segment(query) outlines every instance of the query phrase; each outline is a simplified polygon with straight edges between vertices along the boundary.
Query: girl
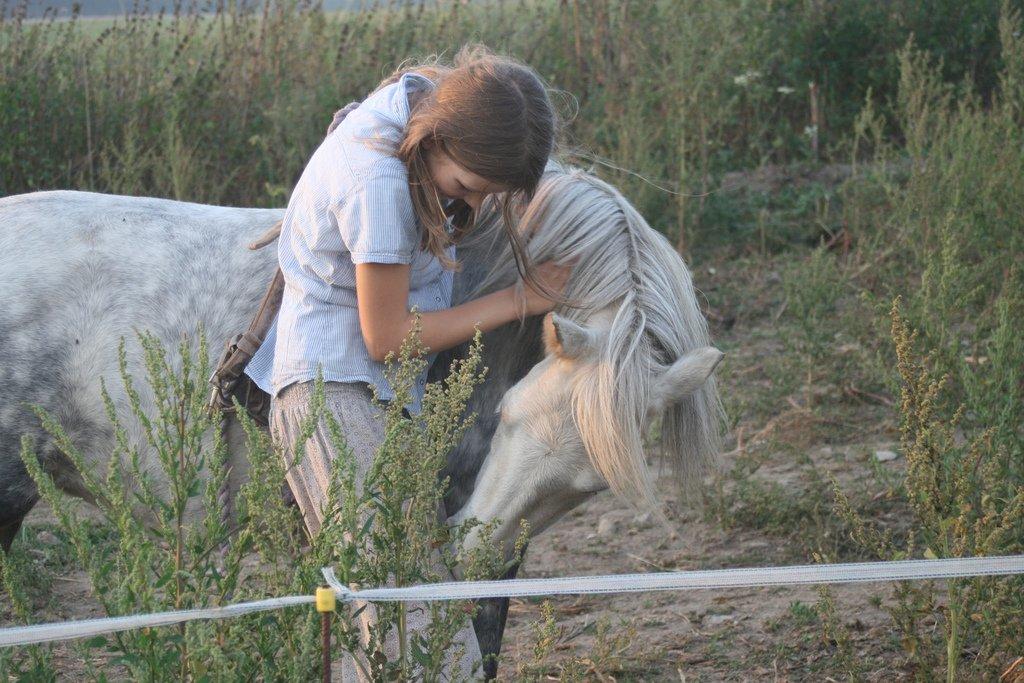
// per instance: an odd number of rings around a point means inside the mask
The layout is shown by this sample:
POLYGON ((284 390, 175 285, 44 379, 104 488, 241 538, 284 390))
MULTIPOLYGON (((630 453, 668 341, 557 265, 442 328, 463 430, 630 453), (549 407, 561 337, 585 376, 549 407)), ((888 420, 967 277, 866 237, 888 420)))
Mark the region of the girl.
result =
MULTIPOLYGON (((550 311, 568 279, 569 267, 547 263, 525 273, 524 296, 511 287, 450 308, 455 244, 473 228, 474 216, 487 196, 499 194, 506 233, 521 264, 523 251, 511 221, 512 205, 532 196, 553 149, 557 121, 543 83, 531 69, 476 46, 462 49, 451 67, 431 64, 400 71, 386 81, 332 130, 310 159, 291 196, 277 246, 286 287, 277 321, 245 372, 271 396, 270 432, 292 462, 290 451, 308 407, 318 367, 322 368, 328 408, 340 425, 356 460, 358 487, 385 435, 368 384, 386 401, 394 396, 383 374, 383 358, 398 349, 413 325, 412 305, 421 311, 421 340, 433 354, 471 339, 477 327, 486 332, 520 317, 550 311)), ((323 423, 308 444, 302 462, 286 474, 311 535, 320 529, 334 452, 323 423)), ((469 654, 452 674, 467 678, 481 656, 468 621, 458 637, 469 654)), ((410 410, 418 413, 426 371, 417 380, 410 410)), ((410 629, 425 625, 424 609, 408 615, 410 629)), ((356 673, 347 659, 347 675, 356 673)))

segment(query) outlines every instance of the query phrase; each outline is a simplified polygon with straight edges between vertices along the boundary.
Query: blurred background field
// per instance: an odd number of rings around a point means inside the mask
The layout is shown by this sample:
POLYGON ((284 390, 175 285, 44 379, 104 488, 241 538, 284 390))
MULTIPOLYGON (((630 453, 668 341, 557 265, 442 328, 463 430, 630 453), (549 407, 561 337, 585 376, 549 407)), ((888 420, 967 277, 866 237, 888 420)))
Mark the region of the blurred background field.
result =
MULTIPOLYGON (((943 81, 958 83, 968 77, 982 99, 991 96, 999 71, 998 2, 841 2, 567 2, 563 1, 388 3, 368 12, 326 12, 309 3, 285 0, 271 3, 161 3, 180 11, 160 14, 144 2, 120 21, 104 20, 97 35, 92 21, 20 24, 7 18, 2 43, 4 96, 0 126, 10 143, 0 169, 0 194, 57 186, 142 193, 230 204, 281 204, 334 108, 361 97, 405 58, 452 50, 469 40, 478 40, 530 62, 554 87, 565 91, 563 111, 571 119, 567 142, 681 194, 672 195, 629 175, 614 176, 655 225, 678 241, 733 243, 758 233, 759 202, 738 203, 715 192, 728 171, 830 159, 849 162, 854 122, 870 92, 882 115, 892 115, 899 83, 898 51, 910 40, 938 63, 943 81), (810 116, 811 81, 815 83, 817 117, 810 116), (188 9, 216 10, 199 16, 188 9)), ((770 247, 792 239, 814 240, 792 226, 761 226, 770 247)), ((7 0, 7 16, 18 16, 18 4, 7 0)), ((890 121, 884 133, 898 135, 898 122, 890 121)))
MULTIPOLYGON (((716 340, 728 354, 720 372, 730 433, 721 473, 708 481, 701 500, 672 503, 676 540, 624 516, 625 539, 601 539, 597 523, 617 507, 606 497, 588 504, 530 550, 525 571, 572 573, 590 556, 593 571, 627 571, 782 562, 1015 553, 1024 551, 1024 340, 1024 41, 1019 3, 988 0, 794 0, 748 1, 512 0, 505 2, 364 3, 363 10, 284 0, 263 3, 135 4, 117 18, 27 21, 29 5, 0 1, 0 196, 43 189, 72 188, 242 206, 281 206, 336 108, 363 96, 402 61, 479 41, 525 60, 551 84, 565 119, 565 156, 617 185, 690 262, 716 340)), ((628 607, 553 601, 553 612, 529 602, 513 608, 510 637, 548 643, 548 649, 510 646, 517 657, 545 656, 515 668, 523 675, 677 679, 688 670, 714 679, 775 675, 793 680, 990 679, 1024 651, 1024 587, 1019 580, 979 580, 794 597, 787 594, 692 607, 684 633, 677 613, 631 626, 670 642, 655 653, 596 636, 594 613, 621 618, 628 607)), ((37 557, 41 575, 60 572, 48 550, 37 557)), ((652 614, 675 603, 657 598, 645 609, 652 614)))
MULTIPOLYGON (((162 12, 169 13, 184 12, 217 14, 218 8, 215 4, 177 0, 150 0, 144 3, 137 3, 133 0, 33 0, 28 0, 22 3, 24 17, 31 19, 40 19, 51 15, 59 19, 68 19, 75 15, 84 18, 116 18, 134 12, 142 11, 154 14, 162 12)), ((324 11, 347 10, 356 10, 373 7, 373 0, 323 0, 319 5, 324 11)))

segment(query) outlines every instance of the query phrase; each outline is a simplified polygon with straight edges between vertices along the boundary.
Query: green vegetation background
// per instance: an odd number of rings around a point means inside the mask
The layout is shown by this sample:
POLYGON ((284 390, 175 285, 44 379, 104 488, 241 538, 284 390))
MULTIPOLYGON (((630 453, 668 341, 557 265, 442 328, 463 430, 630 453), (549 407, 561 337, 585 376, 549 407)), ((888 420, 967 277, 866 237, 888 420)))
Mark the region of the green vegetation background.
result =
POLYGON ((999 4, 995 0, 870 2, 748 1, 568 1, 443 2, 430 9, 416 3, 382 3, 373 13, 325 12, 302 1, 226 2, 214 16, 133 14, 125 19, 23 24, 8 20, 0 31, 0 153, 0 195, 43 189, 68 188, 160 196, 229 205, 280 206, 337 108, 363 96, 404 59, 440 52, 450 54, 467 41, 480 41, 524 59, 562 91, 568 144, 650 179, 653 185, 628 174, 612 174, 652 223, 678 241, 730 243, 755 231, 756 215, 710 194, 726 171, 812 160, 808 83, 817 83, 819 149, 826 157, 848 149, 851 126, 868 93, 888 112, 898 88, 897 52, 913 35, 916 46, 940 62, 944 81, 971 79, 982 98, 990 96, 1001 64, 998 35, 999 4))
MULTIPOLYGON (((0 194, 71 188, 242 206, 282 206, 335 109, 366 94, 401 61, 479 41, 526 60, 553 86, 565 118, 564 147, 569 157, 616 184, 696 267, 716 337, 730 354, 722 373, 731 424, 764 433, 797 414, 824 443, 859 443, 882 436, 897 439, 906 469, 885 493, 893 502, 883 520, 872 501, 833 484, 810 464, 798 491, 758 477, 758 468, 771 457, 788 457, 807 446, 794 438, 744 442, 739 429, 732 467, 708 495, 707 513, 725 527, 743 526, 793 540, 804 556, 853 559, 1019 553, 1024 549, 1024 342, 1018 333, 1024 314, 1024 45, 1019 0, 672 1, 564 0, 380 5, 371 12, 323 12, 317 5, 281 0, 247 6, 228 2, 212 16, 131 14, 115 21, 22 22, 8 8, 0 33, 0 194)), ((895 591, 886 603, 906 666, 917 678, 982 676, 1024 646, 1024 591, 1017 581, 954 581, 939 601, 932 586, 895 591)), ((860 667, 826 594, 819 608, 839 669, 856 679, 860 667)))

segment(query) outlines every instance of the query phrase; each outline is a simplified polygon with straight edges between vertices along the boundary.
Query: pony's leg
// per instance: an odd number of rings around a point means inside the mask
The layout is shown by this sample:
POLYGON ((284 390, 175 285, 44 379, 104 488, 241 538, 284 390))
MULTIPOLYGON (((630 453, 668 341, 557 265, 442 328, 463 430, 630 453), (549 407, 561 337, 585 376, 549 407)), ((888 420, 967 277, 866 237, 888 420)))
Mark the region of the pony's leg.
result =
POLYGON ((14 539, 21 526, 24 516, 23 516, 0 526, 0 547, 4 552, 8 552, 12 545, 14 539))
MULTIPOLYGON (((509 597, 478 600, 478 612, 473 621, 474 628, 482 655, 486 680, 492 680, 496 678, 504 630, 507 619, 509 603, 509 597)), ((515 578, 519 568, 518 564, 510 569, 501 580, 510 580, 515 578)))
POLYGON ((15 507, 9 507, 0 501, 0 509, 2 511, 0 518, 0 547, 5 552, 9 551, 14 539, 21 527, 23 520, 35 505, 36 499, 31 499, 30 501, 24 502, 15 507))
POLYGON ((16 450, 0 450, 0 547, 5 552, 9 550, 25 518, 38 501, 38 494, 34 483, 28 474, 16 450))

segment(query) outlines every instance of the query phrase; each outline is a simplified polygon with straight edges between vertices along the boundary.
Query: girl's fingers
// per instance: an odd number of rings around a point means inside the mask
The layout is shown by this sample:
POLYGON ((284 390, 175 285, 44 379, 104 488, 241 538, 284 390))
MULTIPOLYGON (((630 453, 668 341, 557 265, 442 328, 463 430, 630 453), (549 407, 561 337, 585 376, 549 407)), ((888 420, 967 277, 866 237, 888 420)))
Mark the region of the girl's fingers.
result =
MULTIPOLYGON (((568 281, 571 275, 575 261, 565 264, 559 264, 554 261, 547 261, 536 266, 533 271, 533 278, 539 286, 557 298, 563 294, 568 281)), ((555 305, 555 301, 549 298, 545 293, 532 286, 527 282, 526 292, 527 296, 527 307, 531 314, 538 314, 545 313, 553 309, 555 305)))
POLYGON ((572 273, 573 264, 557 264, 552 261, 548 261, 538 267, 538 278, 545 286, 554 291, 560 293, 563 291, 572 273))

